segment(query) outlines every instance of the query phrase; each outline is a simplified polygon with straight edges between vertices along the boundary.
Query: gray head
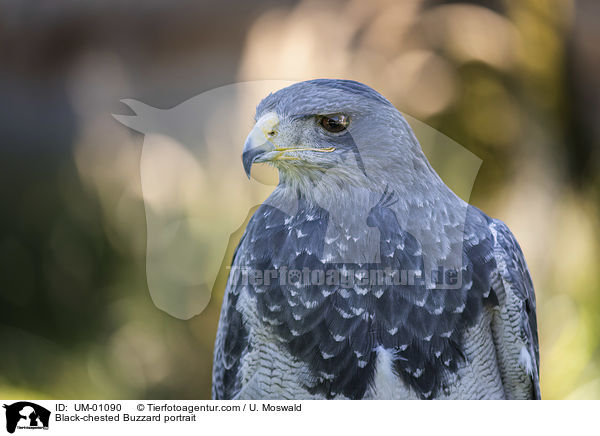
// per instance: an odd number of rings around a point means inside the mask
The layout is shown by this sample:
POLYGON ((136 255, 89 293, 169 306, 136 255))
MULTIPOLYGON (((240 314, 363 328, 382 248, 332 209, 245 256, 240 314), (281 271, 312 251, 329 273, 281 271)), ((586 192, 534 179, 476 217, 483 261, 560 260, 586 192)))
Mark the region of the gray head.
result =
POLYGON ((279 170, 281 183, 299 188, 316 189, 320 186, 381 186, 389 181, 391 173, 396 181, 406 185, 414 182, 415 173, 433 173, 410 128, 398 110, 383 96, 364 84, 346 80, 318 79, 295 84, 269 95, 258 105, 256 113, 256 125, 249 135, 244 148, 243 159, 245 171, 249 175, 252 164, 256 162, 268 162, 279 170))

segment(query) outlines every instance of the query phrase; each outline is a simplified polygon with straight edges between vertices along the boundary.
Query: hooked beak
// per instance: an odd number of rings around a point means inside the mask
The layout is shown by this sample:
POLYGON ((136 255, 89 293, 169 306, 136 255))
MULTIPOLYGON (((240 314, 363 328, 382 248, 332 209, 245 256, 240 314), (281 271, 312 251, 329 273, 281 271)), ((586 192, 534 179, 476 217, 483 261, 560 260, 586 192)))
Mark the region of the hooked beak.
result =
POLYGON ((243 150, 242 159, 244 170, 248 178, 250 178, 251 167, 253 163, 266 161, 267 154, 276 150, 276 146, 268 139, 274 136, 275 130, 279 124, 279 120, 276 114, 271 112, 265 115, 258 120, 246 139, 243 150))
POLYGON ((245 142, 242 155, 242 159, 244 170, 248 178, 250 178, 251 167, 253 163, 266 161, 265 157, 269 153, 275 151, 275 145, 267 139, 267 138, 260 129, 255 126, 248 136, 245 142))
POLYGON ((309 152, 330 153, 335 151, 335 147, 321 148, 303 147, 299 146, 283 147, 277 145, 270 140, 276 137, 279 124, 279 120, 276 114, 271 112, 260 118, 246 139, 242 154, 242 159, 244 170, 249 179, 253 163, 266 162, 271 162, 281 160, 301 160, 298 156, 299 153, 309 152))

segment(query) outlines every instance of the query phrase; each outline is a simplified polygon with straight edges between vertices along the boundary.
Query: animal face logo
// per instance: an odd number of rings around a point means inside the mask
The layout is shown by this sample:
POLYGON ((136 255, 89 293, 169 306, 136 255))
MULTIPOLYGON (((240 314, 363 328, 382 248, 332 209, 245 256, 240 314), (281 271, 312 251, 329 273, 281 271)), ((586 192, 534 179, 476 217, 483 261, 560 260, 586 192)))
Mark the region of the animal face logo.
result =
POLYGON ((264 172, 254 172, 252 182, 248 181, 241 165, 241 153, 245 138, 255 122, 252 118, 257 102, 268 93, 292 83, 284 81, 267 81, 238 84, 222 87, 200 94, 170 109, 158 109, 134 100, 121 100, 136 114, 132 115, 113 115, 116 120, 144 135, 140 164, 140 172, 147 227, 146 262, 147 285, 154 304, 160 309, 179 319, 188 319, 202 312, 210 300, 212 290, 218 275, 224 271, 223 259, 230 255, 231 237, 243 224, 250 210, 266 198, 277 181, 275 172, 263 167, 264 172))
POLYGON ((45 408, 34 403, 25 401, 21 401, 8 405, 2 405, 6 410, 6 428, 9 433, 14 433, 17 428, 22 429, 48 429, 50 416, 51 412, 45 408))
MULTIPOLYGON (((116 120, 144 135, 140 164, 140 172, 147 227, 146 256, 146 272, 148 288, 154 304, 160 309, 179 319, 188 319, 202 312, 209 302, 217 277, 226 277, 230 258, 238 240, 231 235, 239 235, 256 206, 264 202, 277 183, 277 172, 266 165, 254 165, 251 182, 246 177, 241 158, 246 136, 253 128, 256 105, 268 94, 290 85, 295 82, 267 80, 232 84, 203 93, 169 109, 158 109, 131 99, 121 100, 133 111, 134 115, 113 115, 116 120)), ((419 139, 433 167, 453 190, 464 199, 468 199, 481 160, 456 143, 420 121, 405 115, 419 139)), ((372 168, 359 161, 361 147, 372 135, 356 139, 356 150, 343 156, 345 164, 354 166, 367 175, 372 168)), ((330 223, 344 225, 344 217, 335 215, 327 205, 320 205, 330 212, 330 223)), ((368 237, 373 252, 379 251, 378 238, 368 237)), ((363 210, 365 228, 371 204, 363 210)), ((370 234, 379 230, 370 226, 365 231, 370 234)), ((334 259, 333 261, 352 262, 358 259, 334 259)))

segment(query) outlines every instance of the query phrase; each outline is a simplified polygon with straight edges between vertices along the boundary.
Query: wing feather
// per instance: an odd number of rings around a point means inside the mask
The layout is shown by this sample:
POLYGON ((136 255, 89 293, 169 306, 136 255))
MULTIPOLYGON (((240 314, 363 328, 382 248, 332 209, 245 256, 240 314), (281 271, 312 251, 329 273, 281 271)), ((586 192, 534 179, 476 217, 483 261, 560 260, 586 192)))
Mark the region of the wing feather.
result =
POLYGON ((539 374, 539 344, 537 328, 536 307, 536 302, 533 284, 521 249, 513 234, 504 223, 498 220, 492 220, 490 227, 495 239, 495 254, 497 265, 496 293, 502 295, 504 300, 494 321, 495 340, 501 372, 504 379, 505 389, 511 398, 523 391, 522 381, 526 379, 526 384, 530 384, 530 389, 526 389, 533 399, 540 399, 539 374), (514 368, 521 370, 515 373, 514 368))
MULTIPOLYGON (((222 305, 218 330, 215 342, 213 368, 212 395, 213 399, 232 399, 238 393, 241 388, 239 369, 242 355, 248 351, 249 347, 248 332, 241 313, 236 306, 241 288, 235 279, 235 274, 230 274, 227 284, 222 305)), ((239 265, 238 253, 247 235, 244 233, 233 255, 232 269, 239 265)))

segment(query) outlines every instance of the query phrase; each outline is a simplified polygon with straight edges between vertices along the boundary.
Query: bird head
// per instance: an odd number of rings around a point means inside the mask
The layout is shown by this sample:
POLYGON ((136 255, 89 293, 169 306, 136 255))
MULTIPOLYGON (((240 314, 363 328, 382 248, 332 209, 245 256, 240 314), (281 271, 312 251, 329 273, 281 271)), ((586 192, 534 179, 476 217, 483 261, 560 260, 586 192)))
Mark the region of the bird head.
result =
POLYGON ((410 165, 421 151, 406 121, 388 100, 369 87, 357 82, 345 80, 318 79, 295 84, 267 96, 257 107, 256 122, 245 143, 242 158, 245 171, 249 178, 252 164, 266 162, 279 169, 280 179, 283 183, 309 181, 323 183, 329 182, 341 187, 347 184, 364 185, 367 180, 384 183, 389 171, 410 165))

